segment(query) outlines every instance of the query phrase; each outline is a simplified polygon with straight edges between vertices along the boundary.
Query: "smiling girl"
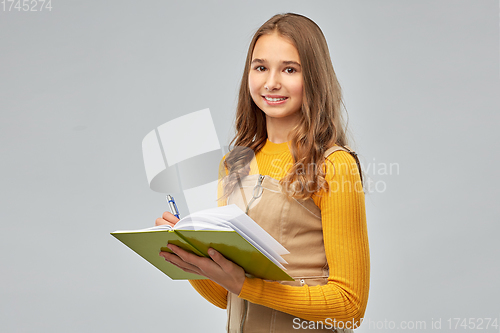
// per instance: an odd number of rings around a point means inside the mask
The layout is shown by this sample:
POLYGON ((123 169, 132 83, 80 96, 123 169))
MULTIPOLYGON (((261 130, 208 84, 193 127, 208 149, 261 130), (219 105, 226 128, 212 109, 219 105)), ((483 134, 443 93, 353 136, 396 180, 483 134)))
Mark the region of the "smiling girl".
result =
MULTIPOLYGON (((220 205, 236 204, 291 252, 286 256, 288 272, 296 281, 269 281, 246 276, 243 269, 225 258, 212 248, 209 252, 211 258, 202 258, 184 251, 173 245, 168 245, 175 254, 164 252, 160 253, 166 260, 186 271, 205 276, 209 279, 189 281, 201 295, 215 305, 228 310, 228 332, 272 332, 309 331, 313 328, 317 331, 349 331, 361 323, 367 304, 369 285, 369 252, 362 180, 357 155, 346 148, 347 140, 341 113, 341 90, 332 65, 326 41, 319 27, 308 18, 295 14, 282 14, 274 16, 260 27, 250 43, 240 88, 236 119, 236 133, 232 146, 249 148, 256 156, 252 159, 237 149, 232 150, 221 163, 220 205)), ((175 224, 178 220, 166 211, 156 224, 175 224)))

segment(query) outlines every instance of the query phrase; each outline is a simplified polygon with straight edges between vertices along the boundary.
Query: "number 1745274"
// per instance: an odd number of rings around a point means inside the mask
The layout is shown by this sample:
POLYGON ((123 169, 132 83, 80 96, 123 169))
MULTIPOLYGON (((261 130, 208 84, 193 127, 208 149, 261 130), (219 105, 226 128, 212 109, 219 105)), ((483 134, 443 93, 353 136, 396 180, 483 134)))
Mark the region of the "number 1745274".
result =
POLYGON ((11 12, 12 11, 23 11, 27 12, 29 11, 33 12, 50 11, 52 10, 51 0, 0 0, 0 7, 4 12, 7 11, 11 12))

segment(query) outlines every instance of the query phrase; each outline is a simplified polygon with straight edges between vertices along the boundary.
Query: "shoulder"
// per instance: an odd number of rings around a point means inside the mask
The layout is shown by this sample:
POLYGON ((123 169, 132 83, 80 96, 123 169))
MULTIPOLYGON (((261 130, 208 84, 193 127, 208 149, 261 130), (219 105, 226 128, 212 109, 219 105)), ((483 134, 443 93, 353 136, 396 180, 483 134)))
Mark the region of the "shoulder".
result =
POLYGON ((225 164, 225 160, 227 156, 227 154, 225 154, 222 158, 219 163, 219 178, 221 178, 227 175, 228 171, 228 170, 225 164))
POLYGON ((361 175, 358 166, 357 159, 350 152, 340 150, 333 153, 326 157, 325 162, 325 173, 326 171, 325 180, 329 186, 329 191, 339 194, 347 195, 363 193, 363 185, 361 175))
POLYGON ((332 179, 336 176, 338 177, 340 176, 344 177, 349 176, 356 177, 360 177, 360 174, 357 161, 352 154, 346 151, 342 150, 337 150, 327 155, 325 161, 326 173, 326 177, 332 179))

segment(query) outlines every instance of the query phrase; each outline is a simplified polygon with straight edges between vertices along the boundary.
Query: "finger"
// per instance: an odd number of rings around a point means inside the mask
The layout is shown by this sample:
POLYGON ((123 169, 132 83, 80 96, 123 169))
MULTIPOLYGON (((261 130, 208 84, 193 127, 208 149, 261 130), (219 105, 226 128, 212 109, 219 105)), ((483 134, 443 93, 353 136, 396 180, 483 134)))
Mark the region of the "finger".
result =
POLYGON ((207 259, 209 258, 202 257, 186 251, 179 247, 173 244, 169 244, 166 246, 170 249, 179 257, 184 261, 198 268, 202 271, 207 269, 207 264, 213 263, 212 260, 207 259))
POLYGON ((172 223, 175 225, 179 220, 179 219, 170 212, 164 212, 162 216, 163 219, 172 223))
POLYGON ((183 271, 188 271, 195 274, 202 275, 201 272, 199 268, 191 264, 184 261, 179 257, 176 255, 172 253, 166 252, 160 252, 159 256, 161 256, 166 259, 165 260, 179 268, 185 270, 183 271))
POLYGON ((227 272, 231 271, 234 265, 235 264, 224 257, 224 256, 214 249, 213 248, 209 248, 208 253, 213 261, 221 267, 221 269, 227 272))
POLYGON ((166 225, 170 225, 172 228, 174 225, 174 224, 162 218, 157 218, 155 221, 155 225, 157 226, 166 225))
POLYGON ((207 276, 203 274, 204 273, 199 270, 195 270, 191 269, 190 268, 185 266, 181 266, 173 262, 169 262, 169 263, 182 270, 185 272, 186 272, 198 275, 204 276, 208 277, 207 276))
POLYGON ((173 225, 169 222, 160 217, 155 220, 155 225, 158 226, 167 224, 171 226, 173 225))

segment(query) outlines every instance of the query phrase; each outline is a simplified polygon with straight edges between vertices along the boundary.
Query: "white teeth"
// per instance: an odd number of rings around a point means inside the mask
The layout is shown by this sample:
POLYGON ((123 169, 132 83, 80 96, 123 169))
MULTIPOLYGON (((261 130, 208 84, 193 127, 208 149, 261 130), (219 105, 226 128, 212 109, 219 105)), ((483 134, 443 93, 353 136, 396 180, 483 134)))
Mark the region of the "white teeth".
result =
POLYGON ((266 100, 273 102, 281 101, 286 99, 286 97, 280 98, 273 98, 265 97, 266 100))

